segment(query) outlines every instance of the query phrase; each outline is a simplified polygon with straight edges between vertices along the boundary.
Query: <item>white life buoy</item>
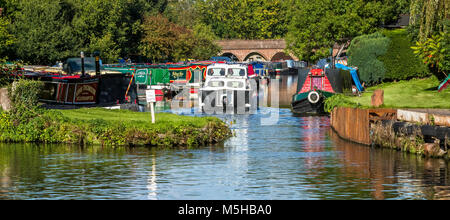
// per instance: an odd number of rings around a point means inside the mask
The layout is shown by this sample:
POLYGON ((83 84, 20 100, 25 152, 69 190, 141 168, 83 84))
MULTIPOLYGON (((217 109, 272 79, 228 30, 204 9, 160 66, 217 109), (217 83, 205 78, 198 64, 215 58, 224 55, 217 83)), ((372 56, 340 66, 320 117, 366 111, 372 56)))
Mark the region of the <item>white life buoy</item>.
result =
POLYGON ((308 101, 313 104, 315 104, 319 102, 321 97, 320 96, 318 92, 314 91, 313 91, 309 93, 308 97, 308 101))

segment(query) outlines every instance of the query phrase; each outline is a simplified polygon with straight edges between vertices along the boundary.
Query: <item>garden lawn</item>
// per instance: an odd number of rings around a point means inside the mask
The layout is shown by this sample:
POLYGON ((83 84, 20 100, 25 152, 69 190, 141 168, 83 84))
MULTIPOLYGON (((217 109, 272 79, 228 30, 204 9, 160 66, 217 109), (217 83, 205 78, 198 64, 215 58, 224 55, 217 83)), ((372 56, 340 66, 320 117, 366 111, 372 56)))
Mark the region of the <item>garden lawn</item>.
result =
POLYGON ((362 97, 349 97, 348 100, 352 102, 360 104, 363 107, 370 107, 372 94, 376 89, 380 89, 384 90, 384 107, 389 108, 427 108, 450 109, 450 89, 446 89, 440 93, 438 91, 438 87, 441 83, 434 76, 429 78, 421 79, 414 79, 406 81, 394 82, 381 84, 377 86, 368 88, 365 93, 363 93, 362 97))

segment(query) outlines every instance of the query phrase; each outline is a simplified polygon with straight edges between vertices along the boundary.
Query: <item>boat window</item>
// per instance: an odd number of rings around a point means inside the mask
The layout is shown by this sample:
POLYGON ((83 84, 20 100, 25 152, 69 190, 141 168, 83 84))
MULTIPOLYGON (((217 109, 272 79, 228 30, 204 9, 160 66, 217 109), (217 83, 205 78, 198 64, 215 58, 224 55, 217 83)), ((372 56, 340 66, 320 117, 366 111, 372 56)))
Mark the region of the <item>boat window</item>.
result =
POLYGON ((231 76, 243 76, 247 75, 245 73, 245 69, 239 68, 232 68, 228 70, 228 75, 231 76))
POLYGON ((225 83, 222 81, 212 81, 208 83, 208 86, 211 87, 224 87, 225 83))
POLYGON ((232 81, 227 83, 227 87, 234 88, 242 88, 244 87, 244 83, 242 82, 236 81, 232 81))
POLYGON ((209 69, 208 74, 210 76, 225 76, 225 69, 223 68, 211 68, 213 69, 209 69))
POLYGON ((56 101, 57 92, 57 88, 58 84, 54 83, 45 83, 43 88, 40 93, 40 98, 44 100, 56 101))

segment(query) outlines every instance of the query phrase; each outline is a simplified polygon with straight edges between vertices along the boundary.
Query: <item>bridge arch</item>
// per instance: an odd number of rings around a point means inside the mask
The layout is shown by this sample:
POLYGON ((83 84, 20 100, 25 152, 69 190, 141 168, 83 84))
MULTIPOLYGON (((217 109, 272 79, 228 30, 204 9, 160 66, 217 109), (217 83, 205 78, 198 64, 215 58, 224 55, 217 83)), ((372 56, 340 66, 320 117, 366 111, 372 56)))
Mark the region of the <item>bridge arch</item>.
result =
POLYGON ((254 51, 256 52, 252 52, 247 55, 243 61, 268 61, 267 59, 262 53, 258 52, 254 51))
POLYGON ((277 52, 271 59, 271 61, 275 61, 290 60, 294 60, 294 59, 291 55, 287 54, 284 52, 277 52))
POLYGON ((231 52, 224 52, 221 56, 230 58, 232 61, 240 61, 239 57, 234 54, 231 52))

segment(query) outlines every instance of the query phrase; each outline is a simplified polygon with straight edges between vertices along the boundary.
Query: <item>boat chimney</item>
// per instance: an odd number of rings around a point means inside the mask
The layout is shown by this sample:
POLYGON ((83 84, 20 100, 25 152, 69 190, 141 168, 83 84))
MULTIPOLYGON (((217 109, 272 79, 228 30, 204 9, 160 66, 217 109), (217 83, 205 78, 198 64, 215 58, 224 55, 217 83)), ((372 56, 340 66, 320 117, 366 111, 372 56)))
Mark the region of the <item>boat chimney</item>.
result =
POLYGON ((101 75, 100 66, 100 52, 98 51, 96 51, 94 52, 95 60, 96 76, 100 76, 101 75))
POLYGON ((84 53, 83 50, 80 54, 81 60, 81 69, 82 77, 85 77, 85 65, 84 61, 85 55, 84 57, 84 53))

